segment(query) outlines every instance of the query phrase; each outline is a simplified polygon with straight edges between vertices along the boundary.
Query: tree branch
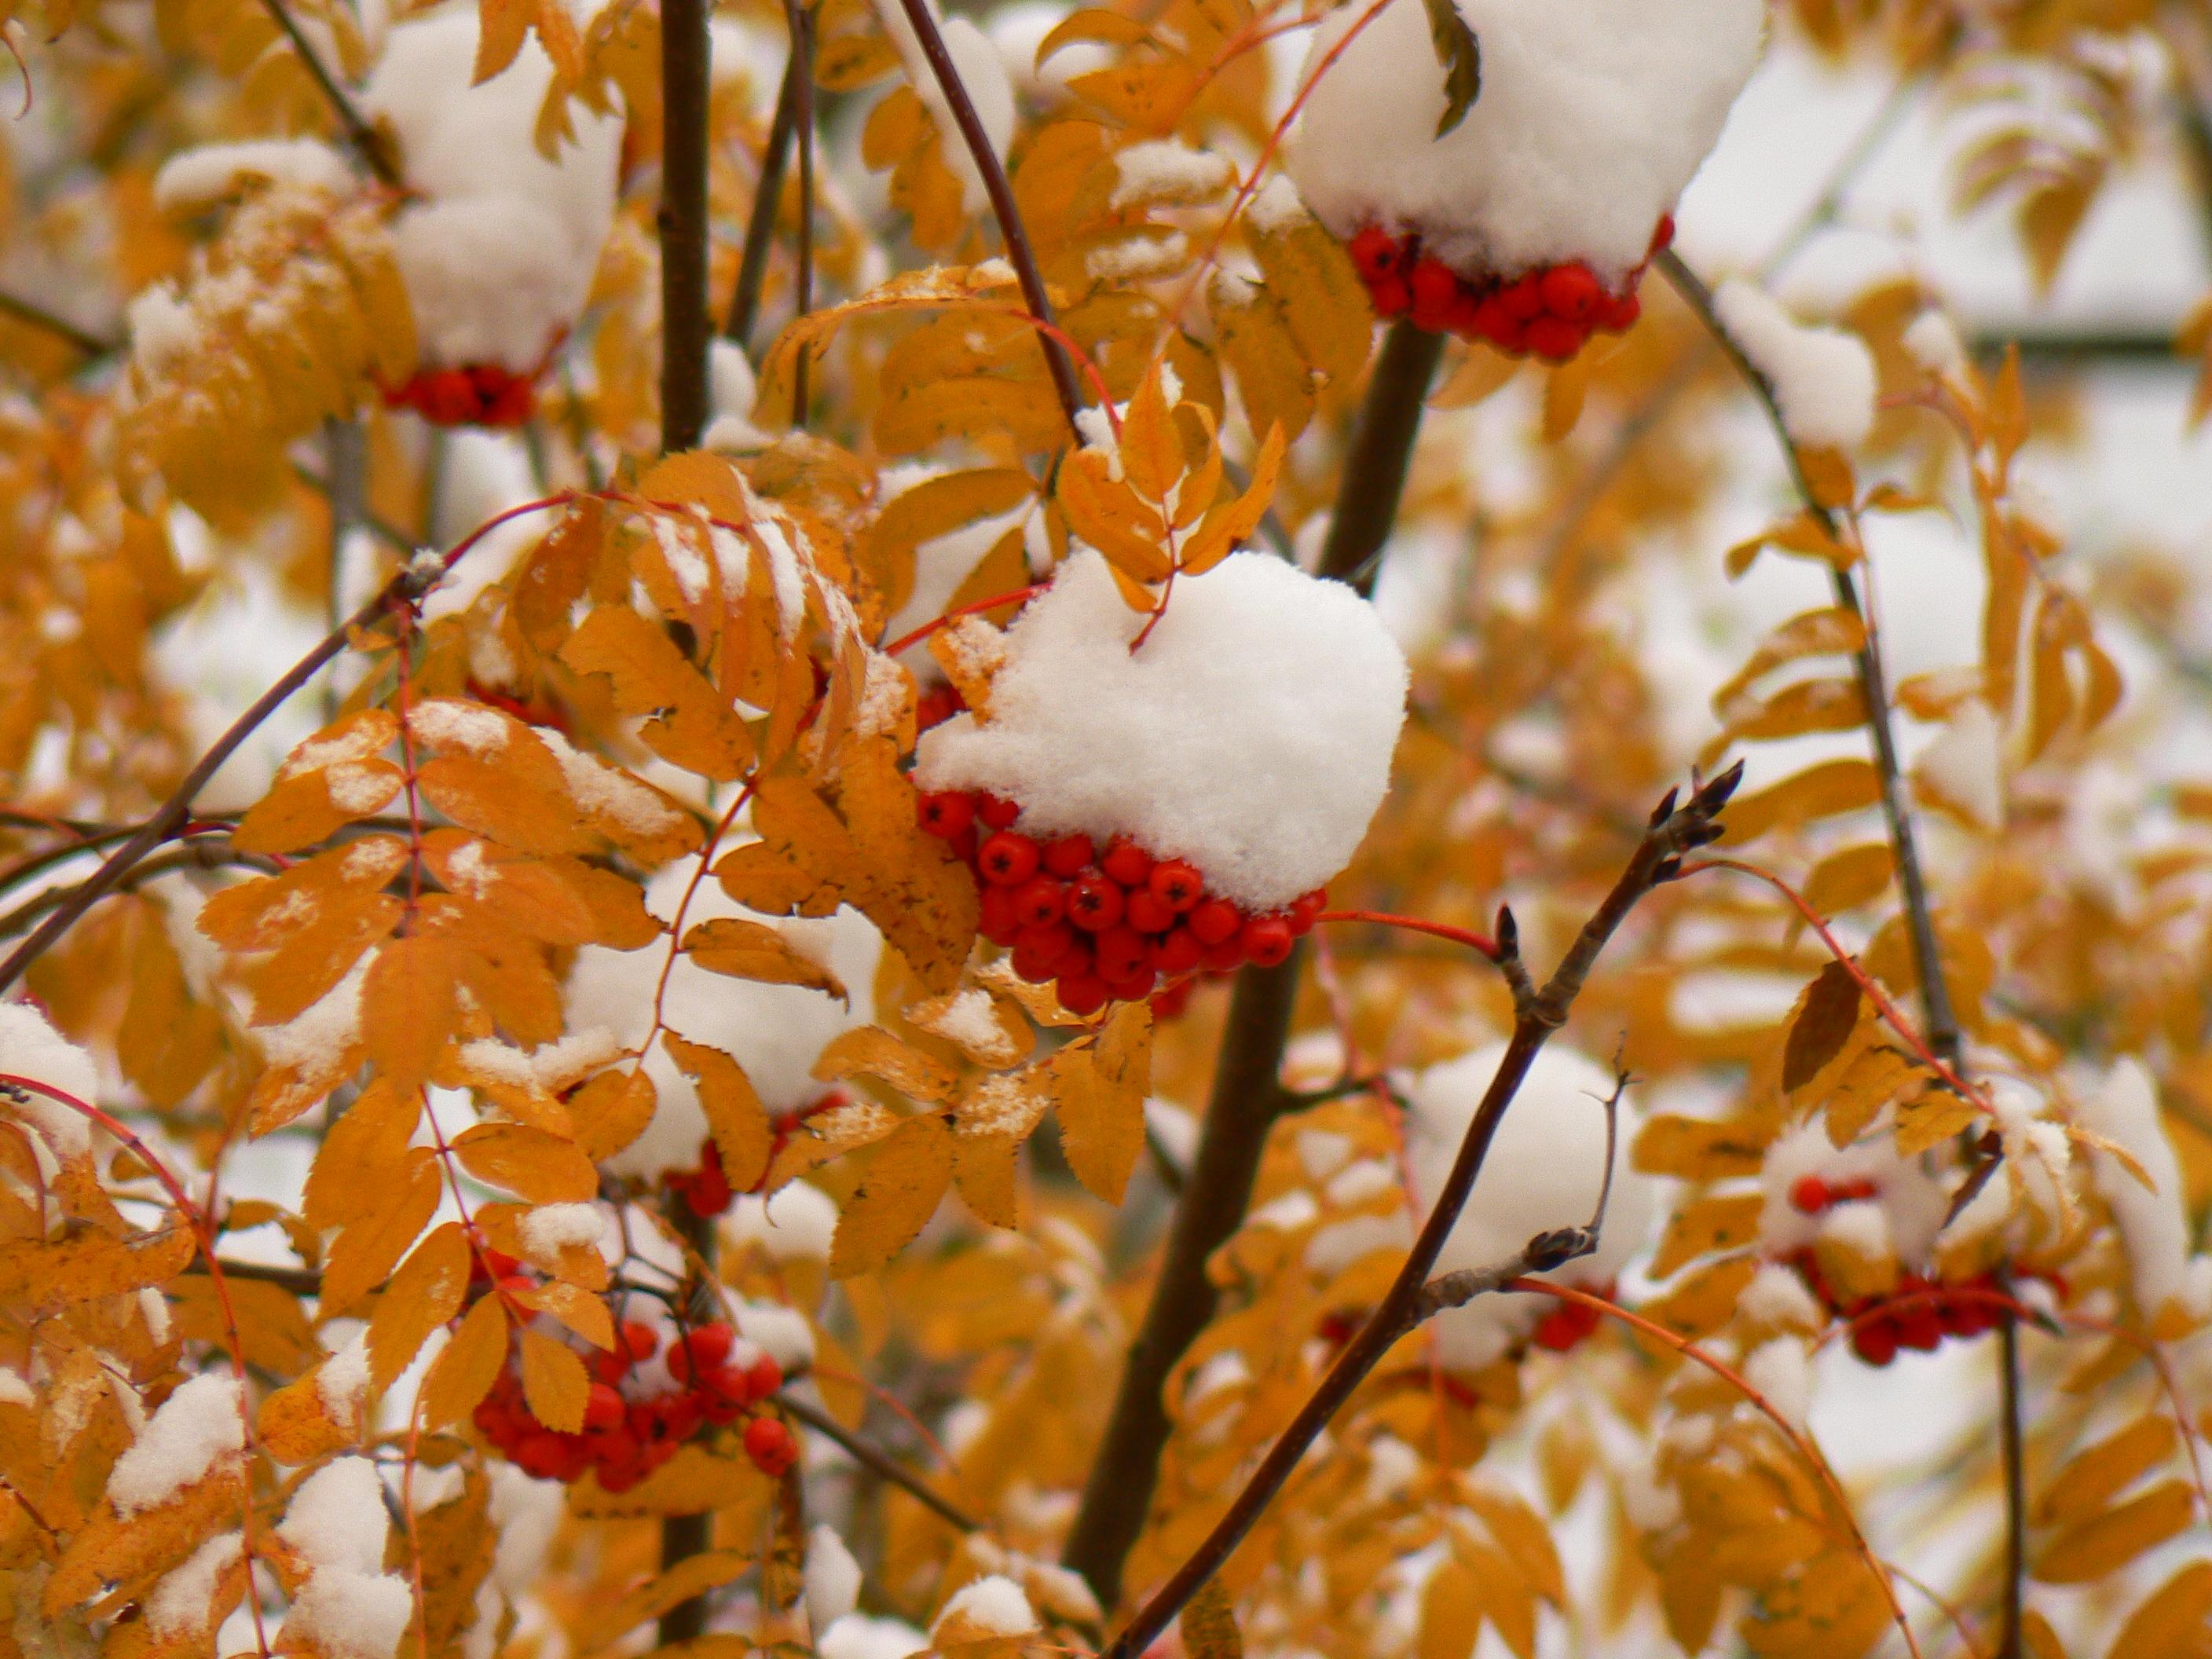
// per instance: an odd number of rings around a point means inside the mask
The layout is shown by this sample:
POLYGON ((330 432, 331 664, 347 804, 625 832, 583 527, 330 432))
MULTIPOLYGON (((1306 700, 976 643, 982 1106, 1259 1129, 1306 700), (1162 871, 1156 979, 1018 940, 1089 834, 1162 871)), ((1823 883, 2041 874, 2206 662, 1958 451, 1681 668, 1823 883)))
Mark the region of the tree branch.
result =
POLYGON ((933 1490, 921 1477, 878 1447, 850 1431, 829 1415, 787 1391, 776 1395, 777 1402, 788 1414, 830 1439, 874 1474, 904 1490, 947 1523, 966 1533, 983 1530, 982 1523, 933 1490))
MULTIPOLYGON (((1052 324, 1054 314, 1004 167, 992 146, 949 53, 927 0, 902 0, 902 6, 959 129, 961 138, 980 174, 1030 314, 1040 323, 1052 324)), ((1039 340, 1056 393, 1072 430, 1083 401, 1073 366, 1055 339, 1041 332, 1039 340)))
MULTIPOLYGON (((799 207, 796 236, 795 317, 803 318, 811 310, 814 258, 812 236, 815 202, 814 160, 815 121, 813 100, 813 15, 804 0, 785 0, 794 69, 794 114, 799 167, 799 207)), ((802 344, 794 366, 793 422, 795 428, 805 428, 809 405, 810 358, 808 349, 802 344)))
POLYGON ((5 290, 0 290, 0 313, 55 336, 89 359, 103 357, 119 350, 119 343, 89 332, 36 302, 5 290))
MULTIPOLYGON (((1217 1295, 1205 1272, 1207 1260, 1243 1222, 1269 1130, 1290 1103, 1279 1081, 1304 956, 1302 945, 1274 969, 1245 968, 1237 975, 1199 1143, 1183 1184, 1150 1303, 1131 1348, 1062 1557, 1110 1611, 1119 1600, 1123 1567, 1146 1519, 1170 1428, 1161 1392, 1170 1374, 1213 1316, 1217 1295)), ((1426 391, 1442 349, 1441 340, 1401 322, 1388 335, 1370 382, 1341 474, 1339 501, 1322 558, 1322 573, 1369 592, 1396 514, 1426 391)))
POLYGON ((373 127, 360 112, 281 0, 262 0, 263 5, 284 35, 337 117, 347 140, 380 182, 397 190, 404 185, 402 175, 373 127))
POLYGON ((709 410, 708 357, 711 331, 708 289, 708 111, 710 93, 708 9, 705 0, 661 0, 663 152, 660 200, 656 219, 661 253, 662 358, 660 387, 663 452, 673 453, 697 447, 709 410))
POLYGON ((759 307, 784 180, 796 129, 800 82, 805 74, 795 45, 780 86, 763 149, 732 300, 723 328, 724 337, 747 349, 759 307))
MULTIPOLYGON (((1703 787, 1678 809, 1673 792, 1661 803, 1628 866, 1544 986, 1523 1001, 1498 1068, 1468 1128, 1453 1167, 1390 1289, 1270 1449, 1206 1539, 1103 1651, 1100 1659, 1137 1659, 1222 1565, 1250 1530, 1339 1410, 1392 1346, 1425 1317, 1520 1277, 1510 1263, 1431 1283, 1431 1273, 1481 1170, 1496 1130, 1542 1047, 1562 1024, 1604 946, 1645 894, 1680 875, 1683 854, 1718 837, 1718 815, 1742 775, 1741 763, 1703 787)), ((1595 1247, 1595 1228, 1572 1228, 1533 1239, 1521 1255, 1542 1271, 1595 1247)))

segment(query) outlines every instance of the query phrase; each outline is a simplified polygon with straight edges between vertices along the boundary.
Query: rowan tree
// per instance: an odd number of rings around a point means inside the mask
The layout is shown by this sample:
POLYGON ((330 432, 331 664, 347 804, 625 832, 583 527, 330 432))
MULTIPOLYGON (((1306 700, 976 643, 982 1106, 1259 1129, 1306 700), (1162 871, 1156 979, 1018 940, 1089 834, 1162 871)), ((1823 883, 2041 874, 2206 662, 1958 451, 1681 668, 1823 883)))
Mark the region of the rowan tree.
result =
POLYGON ((2212 12, 2202 0, 1014 0, 948 15, 933 0, 4 1, 22 109, 0 137, 0 1656, 449 1659, 1352 1655, 2202 1656, 2211 1652, 2212 1206, 2212 586, 2205 560, 2212 305, 2188 240, 2212 221, 2212 12), (2167 296, 2148 324, 2087 318, 2081 288, 2167 296), (1908 221, 1870 179, 1940 185, 1908 221))

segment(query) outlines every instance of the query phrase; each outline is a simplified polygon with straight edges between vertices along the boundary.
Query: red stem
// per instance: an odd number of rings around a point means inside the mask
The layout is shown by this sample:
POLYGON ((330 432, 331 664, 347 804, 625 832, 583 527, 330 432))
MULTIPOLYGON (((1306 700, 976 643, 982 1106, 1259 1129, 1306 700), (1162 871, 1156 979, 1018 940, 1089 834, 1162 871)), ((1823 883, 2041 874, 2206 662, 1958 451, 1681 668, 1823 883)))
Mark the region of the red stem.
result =
POLYGON ((1502 951, 1494 939, 1467 929, 1389 913, 1355 909, 1323 911, 1315 918, 1317 922, 1358 922, 1392 927, 1436 937, 1467 946, 1494 963, 1502 960, 1502 951))

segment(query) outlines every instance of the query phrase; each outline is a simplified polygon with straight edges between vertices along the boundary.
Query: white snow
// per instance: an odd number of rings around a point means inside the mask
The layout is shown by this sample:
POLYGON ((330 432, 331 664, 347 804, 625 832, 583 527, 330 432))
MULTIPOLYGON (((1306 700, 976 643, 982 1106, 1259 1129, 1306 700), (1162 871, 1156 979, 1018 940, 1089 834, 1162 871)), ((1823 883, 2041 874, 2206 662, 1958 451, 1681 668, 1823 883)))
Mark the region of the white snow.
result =
POLYGON ((739 1335, 773 1358, 787 1376, 811 1366, 815 1353, 815 1338, 804 1314, 772 1303, 747 1301, 737 1304, 732 1310, 732 1322, 739 1335))
POLYGON ((597 1246, 608 1230, 607 1219, 597 1205, 588 1202, 545 1204, 526 1212, 518 1225, 519 1237, 526 1252, 533 1257, 553 1261, 567 1248, 597 1246))
MULTIPOLYGON (((684 929, 716 918, 743 918, 773 927, 804 954, 827 966, 848 990, 850 1005, 805 987, 748 982, 708 972, 680 956, 670 970, 661 1010, 666 1027, 684 1040, 717 1048, 737 1060, 770 1114, 793 1112, 819 1099, 830 1088, 811 1077, 813 1065, 828 1042, 874 1018, 873 982, 882 941, 872 925, 849 908, 821 921, 765 919, 734 903, 710 876, 701 882, 684 915, 684 929)), ((580 951, 565 993, 571 1029, 605 1028, 625 1047, 641 1042, 653 1027, 654 993, 667 952, 663 941, 629 953, 595 945, 580 951)), ((655 1117, 640 1139, 606 1162, 617 1176, 652 1179, 668 1170, 696 1168, 708 1127, 694 1088, 656 1040, 645 1059, 645 1068, 659 1095, 655 1117)), ((698 865, 690 857, 665 866, 647 887, 647 905, 654 915, 671 921, 698 865)))
MULTIPOLYGON (((1489 1267, 1518 1251, 1539 1233, 1589 1223, 1604 1176, 1605 1102, 1616 1086, 1611 1072, 1554 1040, 1538 1054, 1498 1127, 1474 1188, 1436 1264, 1439 1273, 1489 1267)), ((1455 1159, 1463 1135, 1504 1054, 1504 1044, 1495 1043, 1420 1073, 1407 1089, 1406 1158, 1416 1212, 1425 1219, 1455 1159)), ((1598 1250, 1544 1276, 1572 1285, 1597 1286, 1613 1280, 1642 1246, 1651 1224, 1656 1182, 1631 1168, 1627 1153, 1642 1121, 1632 1097, 1622 1095, 1613 1187, 1598 1250)), ((1431 1323, 1438 1359, 1455 1369, 1477 1369, 1502 1353, 1553 1305, 1542 1297, 1493 1294, 1441 1315, 1431 1323)))
POLYGON ((201 1544, 184 1562, 161 1577, 145 1601, 144 1610, 147 1626, 155 1636, 166 1640, 207 1627, 210 1621, 212 1603, 219 1579, 241 1557, 243 1544, 242 1533, 234 1530, 216 1534, 201 1544))
POLYGON ((620 1053, 622 1045, 604 1028, 588 1027, 526 1052, 489 1037, 463 1044, 458 1056, 464 1068, 484 1078, 520 1087, 533 1086, 554 1092, 566 1088, 620 1053))
POLYGON ((896 1619, 876 1618, 855 1613, 845 1615, 817 1636, 816 1650, 821 1659, 908 1659, 929 1647, 929 1639, 921 1632, 896 1619))
POLYGON ((125 1518, 161 1504, 210 1473, 219 1462, 243 1453, 245 1428, 240 1387, 236 1378, 228 1372, 204 1373, 186 1380, 163 1402, 137 1441, 117 1459, 106 1490, 118 1515, 125 1518))
POLYGON ((210 144, 179 152, 162 165, 155 180, 155 203, 163 214, 173 215, 205 209, 238 192, 249 180, 279 184, 341 196, 356 184, 356 177, 336 151, 316 139, 299 138, 210 144))
POLYGON ((1715 296, 1715 308, 1727 333, 1771 386, 1792 441, 1806 447, 1851 448, 1864 441, 1873 425, 1878 379, 1871 353, 1859 337, 1839 328, 1809 325, 1798 322, 1762 289, 1739 278, 1723 283, 1715 296))
MULTIPOLYGON (((1002 55, 987 34, 966 17, 945 18, 936 0, 925 0, 948 55, 964 88, 992 150, 1003 161, 1013 133, 1016 111, 1012 82, 1002 55)), ((963 210, 971 215, 981 212, 987 199, 981 176, 963 138, 948 103, 900 0, 875 0, 875 10, 884 31, 898 51, 911 85, 935 119, 945 161, 963 188, 963 210)))
POLYGON ((1351 859, 1388 787, 1390 763, 1405 707, 1406 662, 1370 605, 1346 586, 1312 578, 1265 553, 1237 553, 1205 575, 1176 582, 1165 613, 1140 651, 1127 648, 1146 620, 1125 605, 1102 556, 1085 550, 1062 565, 1048 589, 1028 605, 1006 633, 1007 658, 993 684, 988 724, 961 714, 922 736, 916 775, 925 788, 981 788, 1022 804, 1021 830, 1046 836, 1082 831, 1100 842, 1125 832, 1160 857, 1182 857, 1198 867, 1213 890, 1253 911, 1270 910, 1329 880, 1351 859))
POLYGON ((854 1611, 862 1577, 860 1566, 841 1535, 831 1526, 817 1524, 811 1534, 804 1568, 804 1595, 810 1626, 815 1632, 826 1632, 836 1622, 854 1611))
POLYGON ((459 752, 478 760, 495 760, 504 751, 512 733, 510 718, 485 705, 458 698, 436 698, 417 702, 409 709, 405 721, 408 732, 416 743, 444 752, 459 752))
MULTIPOLYGON (((1118 179, 1109 204, 1117 211, 1143 206, 1193 204, 1208 200, 1225 189, 1235 177, 1235 168, 1227 157, 1214 152, 1197 150, 1175 140, 1155 140, 1132 144, 1115 155, 1118 179)), ((1255 199, 1247 212, 1256 215, 1260 203, 1255 199)))
POLYGON ((1744 1358, 1743 1376, 1794 1430, 1805 1431, 1813 1395, 1814 1376, 1805 1349, 1797 1339, 1779 1335, 1760 1345, 1744 1358))
POLYGON ((1004 1575, 993 1574, 973 1581, 956 1592, 946 1603, 932 1626, 933 1637, 946 1632, 956 1620, 964 1620, 976 1631, 994 1637, 1024 1636, 1039 1628, 1036 1615, 1022 1587, 1004 1575))
POLYGON ((1737 1315, 1752 1325, 1808 1332, 1819 1330, 1826 1318, 1797 1271, 1777 1262, 1763 1262, 1738 1299, 1737 1315))
POLYGON ((557 728, 540 727, 536 732, 561 768, 569 794, 586 812, 611 819, 628 832, 647 836, 666 832, 682 820, 679 810, 641 782, 592 754, 576 749, 557 728))
MULTIPOLYGON (((1765 1200, 1759 1222, 1762 1247, 1770 1256, 1786 1256, 1814 1243, 1829 1217, 1856 1208, 1879 1212, 1886 1231, 1884 1249, 1893 1249, 1908 1268, 1922 1265, 1948 1211, 1948 1194, 1916 1159, 1899 1159, 1887 1135, 1868 1136, 1839 1151, 1831 1145, 1824 1120, 1814 1118, 1784 1133, 1767 1149, 1759 1179, 1765 1200), (1876 1199, 1847 1203, 1816 1216, 1797 1209, 1790 1196, 1794 1185, 1806 1176, 1816 1176, 1831 1187, 1864 1181, 1875 1185, 1876 1199)), ((1869 1226, 1869 1222, 1845 1220, 1841 1227, 1869 1226)))
POLYGON ((1965 346, 1951 320, 1942 312, 1932 310, 1921 313, 1905 331, 1902 343, 1917 365, 1929 374, 1948 379, 1957 377, 1968 363, 1965 346))
POLYGON ((489 1517, 498 1536, 490 1579, 510 1601, 518 1601, 536 1588, 555 1537, 567 1513, 565 1485, 532 1478, 504 1460, 495 1460, 489 1464, 490 1493, 489 1517))
POLYGON ((412 1590, 407 1577, 381 1571, 389 1529, 382 1480, 374 1464, 362 1456, 337 1457, 306 1478, 293 1494, 277 1533, 311 1565, 308 1577, 294 1599, 284 1626, 292 1635, 309 1637, 322 1651, 344 1659, 391 1659, 412 1615, 412 1590))
POLYGON ((531 371, 581 312, 612 220, 623 119, 572 101, 568 112, 576 136, 550 161, 534 145, 538 114, 552 78, 552 64, 535 39, 526 40, 511 66, 480 86, 470 85, 477 42, 477 9, 460 6, 416 17, 395 27, 361 101, 365 116, 391 121, 408 185, 421 195, 404 207, 394 227, 399 266, 413 306, 423 356, 435 364, 495 363, 519 373, 531 371))
POLYGON ((22 1373, 10 1367, 0 1365, 0 1405, 36 1407, 37 1395, 22 1373))
POLYGON ((748 1194, 737 1199, 721 1223, 721 1236, 727 1249, 757 1243, 775 1261, 823 1260, 828 1256, 839 1213, 836 1200, 823 1190, 804 1181, 793 1181, 765 1198, 748 1194))
MULTIPOLYGON (((88 1105, 98 1103, 98 1075, 91 1055, 64 1039, 38 1008, 26 1002, 0 1002, 0 1073, 46 1085, 88 1105)), ((89 1150, 92 1125, 81 1113, 34 1090, 25 1090, 21 1102, 10 1102, 9 1109, 38 1130, 48 1150, 57 1158, 67 1160, 89 1150)))
POLYGON ((703 448, 725 451, 748 451, 765 447, 772 439, 752 421, 757 397, 757 378, 744 349, 732 341, 717 338, 710 347, 709 377, 711 398, 710 422, 701 442, 703 448))
POLYGON ((1887 1210, 1878 1200, 1856 1200, 1840 1203, 1820 1214, 1817 1223, 1817 1237, 1820 1241, 1839 1245, 1868 1262, 1879 1261, 1890 1258, 1897 1250, 1887 1210))
POLYGON ((2190 1225, 2179 1163, 2160 1120, 2156 1084, 2141 1060, 2128 1055, 2115 1065, 2100 1088, 2082 1103, 2078 1115, 2081 1126, 2126 1149, 2149 1176, 2156 1190, 2148 1190, 2115 1155, 2098 1150, 2091 1159, 2096 1188, 2112 1212, 2128 1265, 2136 1302, 2145 1320, 2154 1318, 2169 1298, 2185 1296, 2190 1249, 2190 1225))
POLYGON ((357 1427, 371 1377, 365 1339, 367 1328, 364 1324, 330 1353, 317 1371, 317 1392, 325 1413, 335 1425, 349 1431, 357 1427))
POLYGON ((345 1048, 358 1039, 361 1028, 361 1003, 367 972, 379 953, 367 951, 331 989, 288 1024, 256 1029, 253 1033, 270 1066, 294 1066, 305 1076, 319 1075, 334 1066, 345 1048))
POLYGON ((1996 829, 2003 824, 2005 779, 2002 751, 2002 734, 1993 709, 1977 696, 1963 701, 1939 733, 1918 755, 1912 768, 1915 784, 1923 792, 1953 806, 1984 829, 1996 829))
POLYGON ((1347 33, 1374 15, 1315 87, 1291 141, 1290 173, 1314 213, 1340 238, 1370 222, 1422 234, 1425 246, 1456 269, 1507 272, 1582 258, 1610 284, 1644 260, 1659 218, 1670 210, 1713 143, 1759 57, 1766 8, 1761 0, 1584 0, 1547 6, 1525 0, 1459 0, 1459 9, 1480 43, 1482 92, 1460 124, 1440 140, 1434 135, 1445 110, 1444 78, 1420 3, 1355 0, 1328 15, 1316 31, 1299 82, 1304 86, 1347 33))

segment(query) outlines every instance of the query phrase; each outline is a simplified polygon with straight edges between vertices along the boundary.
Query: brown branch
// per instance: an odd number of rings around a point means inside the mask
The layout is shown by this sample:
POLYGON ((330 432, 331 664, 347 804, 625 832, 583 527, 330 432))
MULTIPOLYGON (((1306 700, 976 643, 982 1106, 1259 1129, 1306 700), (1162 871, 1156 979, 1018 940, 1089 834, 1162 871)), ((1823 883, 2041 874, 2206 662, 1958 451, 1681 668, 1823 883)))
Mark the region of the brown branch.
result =
MULTIPOLYGON (((183 870, 210 871, 225 867, 248 868, 269 874, 280 873, 283 866, 271 858, 232 850, 226 837, 210 837, 205 841, 193 841, 170 852, 145 859, 125 875, 111 890, 129 891, 162 875, 183 870)), ((0 919, 0 938, 15 938, 40 916, 50 915, 72 901, 79 890, 76 887, 61 887, 37 895, 0 919)))
MULTIPOLYGON (((902 0, 902 8, 960 131, 960 136, 981 179, 1030 314, 1040 324, 1053 323, 1052 308, 1004 167, 992 146, 949 53, 927 0, 902 0)), ((1041 334, 1040 341, 1056 394, 1072 429, 1084 402, 1072 364, 1054 338, 1041 334)))
POLYGON ((711 334, 708 294, 709 101, 710 95, 708 8, 706 0, 663 0, 660 9, 663 131, 660 199, 656 219, 660 246, 662 360, 660 375, 662 450, 670 453, 695 449, 704 430, 709 410, 708 349, 711 334))
POLYGON ((782 189, 796 129, 799 84, 805 73, 794 48, 780 87, 763 149, 755 193, 741 252, 737 280, 723 329, 723 337, 746 349, 757 316, 782 189))
MULTIPOLYGON (((720 1316, 714 1274, 717 1235, 714 1218, 696 1215, 682 1198, 671 1194, 667 1206, 668 1219, 683 1241, 689 1267, 698 1276, 691 1284, 690 1320, 702 1322, 720 1316)), ((664 1571, 690 1558, 705 1553, 712 1543, 712 1515, 702 1513, 665 1516, 661 1523, 661 1565, 664 1571)), ((703 1592, 670 1608, 659 1620, 658 1640, 662 1648, 693 1640, 704 1634, 710 1609, 707 1593, 703 1592)), ((686 1317, 684 1310, 678 1309, 679 1322, 686 1317)))
POLYGON ((106 356, 120 349, 119 343, 82 329, 40 304, 5 290, 0 290, 0 313, 55 336, 89 359, 106 356))
POLYGON ((776 1401, 787 1413, 839 1446, 865 1468, 908 1492, 947 1523, 966 1533, 983 1530, 982 1523, 933 1490, 921 1477, 880 1448, 843 1426, 832 1417, 787 1391, 776 1395, 776 1401))
MULTIPOLYGON (((1212 1316, 1217 1297, 1205 1268, 1213 1252, 1242 1224, 1268 1133, 1279 1116, 1293 1103, 1279 1082, 1304 954, 1302 946, 1274 969, 1245 968, 1237 977, 1200 1137, 1184 1180, 1151 1300, 1129 1352, 1062 1556, 1064 1564, 1082 1575, 1109 1612, 1119 1599, 1123 1566, 1146 1522, 1171 1426, 1162 1398, 1166 1379, 1212 1316)), ((1369 592, 1397 511, 1429 383, 1441 353, 1442 340, 1401 323, 1393 327, 1379 355, 1349 447, 1320 573, 1369 592)))
MULTIPOLYGON (((813 100, 813 15, 803 0, 785 0, 795 75, 794 118, 799 155, 799 204, 796 238, 795 319, 804 319, 811 310, 814 258, 812 237, 815 207, 815 118, 813 100)), ((794 365, 793 424, 804 430, 809 407, 810 353, 802 343, 794 365)))
MULTIPOLYGON (((1740 764, 1704 786, 1678 808, 1672 791, 1661 804, 1625 871, 1542 988, 1520 997, 1512 1036, 1431 1210, 1389 1290, 1269 1450, 1209 1535, 1103 1652, 1100 1659, 1136 1659, 1233 1553, 1346 1401, 1393 1345, 1424 1317, 1520 1277, 1507 1264, 1431 1283, 1433 1267, 1480 1172, 1496 1130, 1542 1047, 1562 1024, 1602 949, 1647 893, 1680 875, 1683 854, 1718 837, 1718 815, 1741 777, 1740 764)), ((1595 1230, 1575 1227, 1533 1240, 1522 1254, 1541 1271, 1595 1247, 1595 1230)), ((1502 915, 1498 933, 1502 945, 1510 933, 1502 915)))
POLYGON ((263 5, 284 35, 337 117, 347 139, 380 182, 397 190, 404 185, 403 177, 373 126, 364 118, 281 0, 262 0, 263 5))
MULTIPOLYGON (((417 540, 368 509, 363 505, 356 521, 388 546, 404 554, 412 555, 418 546, 417 540)), ((332 495, 333 481, 301 463, 295 461, 291 469, 298 481, 327 499, 332 495)))

